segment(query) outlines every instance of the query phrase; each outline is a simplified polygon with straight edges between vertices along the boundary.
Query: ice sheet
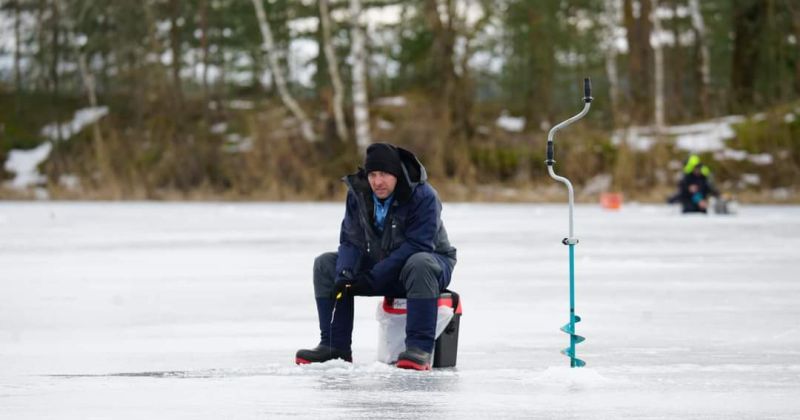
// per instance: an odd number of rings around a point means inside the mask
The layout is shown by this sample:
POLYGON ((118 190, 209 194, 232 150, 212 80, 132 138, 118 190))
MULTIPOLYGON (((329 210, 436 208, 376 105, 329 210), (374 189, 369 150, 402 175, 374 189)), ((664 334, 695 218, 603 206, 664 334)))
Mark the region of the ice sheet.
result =
POLYGON ((311 264, 316 254, 335 249, 343 204, 23 203, 4 202, 0 204, 0 418, 446 418, 765 418, 792 419, 800 417, 800 253, 800 208, 742 206, 737 216, 681 216, 674 207, 625 204, 620 212, 607 212, 594 205, 576 208, 577 313, 585 319, 576 328, 588 340, 578 346, 578 354, 589 366, 572 370, 559 351, 569 340, 557 329, 568 320, 567 248, 559 243, 567 230, 566 205, 445 204, 443 217, 459 256, 452 287, 462 295, 464 305, 457 368, 424 373, 402 371, 375 361, 377 332, 374 310, 378 297, 357 302, 353 365, 338 361, 304 368, 292 365, 295 349, 315 345, 318 337, 311 281, 311 264))

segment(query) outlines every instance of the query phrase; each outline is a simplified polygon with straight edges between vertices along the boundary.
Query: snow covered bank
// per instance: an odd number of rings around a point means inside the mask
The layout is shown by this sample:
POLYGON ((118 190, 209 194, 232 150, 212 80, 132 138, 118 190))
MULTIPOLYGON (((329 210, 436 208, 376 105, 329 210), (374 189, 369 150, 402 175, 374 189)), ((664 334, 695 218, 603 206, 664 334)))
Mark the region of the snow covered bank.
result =
POLYGON ((67 140, 87 126, 94 123, 104 116, 108 114, 108 107, 103 106, 92 108, 86 108, 76 111, 71 121, 64 123, 52 123, 45 126, 41 132, 44 137, 52 141, 67 140))
POLYGON ((42 184, 47 180, 38 172, 38 166, 48 158, 52 148, 52 143, 59 140, 67 140, 87 126, 94 123, 104 116, 108 114, 108 107, 84 108, 76 111, 72 120, 62 124, 52 123, 42 128, 41 133, 47 140, 34 149, 26 150, 20 150, 14 149, 10 151, 4 166, 6 170, 15 174, 14 179, 5 185, 11 188, 20 190, 42 184))
POLYGON ((52 146, 51 142, 44 142, 34 149, 26 150, 18 150, 14 149, 9 152, 4 167, 6 170, 15 174, 14 179, 6 183, 7 186, 16 189, 24 189, 30 186, 39 185, 46 182, 45 177, 38 172, 38 165, 45 161, 51 152, 52 146))
MULTIPOLYGON (((679 149, 694 153, 701 153, 711 151, 716 151, 724 149, 726 141, 734 137, 733 125, 745 121, 743 116, 728 116, 694 124, 670 126, 664 128, 661 134, 670 138, 679 149)), ((635 150, 644 151, 650 150, 655 143, 656 134, 654 126, 633 126, 628 128, 615 131, 612 138, 613 144, 618 145, 624 143, 635 150)))
MULTIPOLYGON (((665 127, 661 134, 674 144, 676 148, 691 153, 699 153, 714 152, 714 158, 718 160, 725 160, 748 161, 760 166, 771 165, 774 161, 774 157, 767 153, 749 153, 745 151, 728 148, 726 142, 736 136, 732 126, 747 120, 742 116, 729 116, 689 125, 679 125, 665 127)), ((642 152, 647 152, 655 145, 657 135, 653 126, 634 126, 628 128, 615 131, 611 139, 614 145, 626 144, 633 149, 642 152)), ((752 118, 757 121, 766 118, 762 113, 752 118)), ((787 118, 785 122, 790 123, 794 121, 787 118)))

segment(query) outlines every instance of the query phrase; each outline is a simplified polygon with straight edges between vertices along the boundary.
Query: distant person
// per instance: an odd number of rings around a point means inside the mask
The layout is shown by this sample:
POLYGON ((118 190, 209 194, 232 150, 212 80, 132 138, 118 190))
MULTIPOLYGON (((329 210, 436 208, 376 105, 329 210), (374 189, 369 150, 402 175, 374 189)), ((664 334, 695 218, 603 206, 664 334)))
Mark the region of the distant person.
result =
POLYGON ((426 371, 431 368, 437 313, 437 302, 440 292, 448 286, 456 261, 456 250, 450 243, 440 216, 442 207, 436 191, 427 181, 426 169, 412 152, 390 144, 376 143, 368 147, 363 169, 342 179, 348 187, 345 216, 341 225, 339 251, 324 253, 315 259, 313 281, 320 328, 320 342, 314 349, 300 349, 296 354, 296 364, 304 364, 339 359, 352 362, 351 345, 354 310, 354 296, 383 296, 407 298, 406 350, 400 354, 396 367, 426 371))
POLYGON ((682 206, 682 213, 707 213, 709 206, 709 200, 711 196, 720 196, 712 182, 710 169, 701 163, 699 156, 695 155, 691 155, 687 161, 684 170, 684 174, 678 185, 678 190, 675 195, 669 198, 668 202, 673 203, 679 202, 682 206))

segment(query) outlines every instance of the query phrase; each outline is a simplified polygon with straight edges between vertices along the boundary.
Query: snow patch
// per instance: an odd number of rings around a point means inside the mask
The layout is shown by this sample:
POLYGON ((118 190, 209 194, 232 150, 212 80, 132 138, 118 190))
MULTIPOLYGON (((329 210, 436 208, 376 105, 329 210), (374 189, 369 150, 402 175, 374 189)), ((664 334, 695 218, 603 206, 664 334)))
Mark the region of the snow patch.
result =
POLYGON ((76 111, 71 122, 63 123, 52 123, 47 125, 41 130, 41 134, 48 139, 54 141, 68 139, 82 130, 84 127, 97 121, 104 116, 108 114, 109 108, 103 105, 102 107, 86 108, 76 111))
POLYGON ((251 137, 244 137, 237 133, 230 133, 225 138, 228 143, 224 145, 224 151, 230 153, 241 153, 251 151, 253 146, 253 142, 251 137))
POLYGON ((81 186, 80 177, 76 175, 72 174, 64 174, 59 177, 59 184, 63 187, 69 190, 79 190, 81 186))
POLYGON ((725 148, 714 153, 714 158, 718 160, 729 160, 742 161, 746 160, 755 164, 764 166, 772 164, 774 161, 774 157, 768 153, 754 154, 750 154, 745 151, 725 148))
POLYGON ((228 102, 228 107, 232 109, 241 110, 250 110, 254 108, 254 104, 252 101, 240 100, 236 99, 238 100, 232 100, 228 102))
POLYGON ((210 131, 215 134, 220 134, 224 133, 227 129, 228 125, 224 122, 220 122, 215 124, 210 127, 210 131))
POLYGON ((401 96, 394 96, 392 97, 387 97, 379 98, 375 100, 375 104, 380 106, 403 107, 407 105, 407 101, 405 97, 401 96))
POLYGON ((289 21, 287 24, 292 34, 295 35, 310 33, 316 31, 319 25, 319 19, 316 17, 306 17, 304 18, 300 18, 289 21))
MULTIPOLYGON (((719 151, 725 149, 725 141, 736 136, 732 125, 745 121, 745 117, 733 115, 695 124, 670 126, 663 128, 660 134, 664 136, 673 138, 677 148, 695 153, 719 151)), ((655 128, 650 126, 633 126, 626 129, 617 130, 612 137, 612 144, 618 145, 625 141, 628 146, 640 151, 647 151, 655 144, 656 132, 655 128)))
POLYGON ((316 41, 301 38, 292 40, 289 46, 289 53, 287 58, 288 68, 288 72, 287 76, 292 80, 306 87, 312 87, 312 79, 316 69, 315 59, 318 55, 319 50, 319 46, 316 41))
POLYGON ((401 22, 402 12, 403 5, 390 5, 382 7, 367 8, 361 13, 360 20, 363 22, 367 22, 370 28, 373 28, 377 26, 387 26, 396 25, 401 22))
POLYGON ((386 120, 382 119, 378 119, 377 121, 377 125, 378 129, 383 130, 391 130, 394 128, 394 124, 386 120))
POLYGON ((708 122, 690 125, 676 126, 670 129, 670 134, 676 134, 676 146, 681 149, 697 153, 719 150, 723 149, 725 141, 735 136, 732 126, 735 123, 743 121, 741 117, 733 116, 718 119, 708 122))
POLYGON ((743 175, 742 173, 741 179, 743 183, 749 185, 753 185, 755 186, 760 184, 760 176, 757 174, 748 173, 744 173, 743 175))
POLYGON ((650 150, 655 143, 655 138, 651 135, 642 133, 642 127, 628 127, 627 129, 614 131, 611 141, 613 145, 618 146, 624 142, 629 147, 635 150, 644 152, 650 150))
MULTIPOLYGON (((107 114, 109 110, 107 106, 85 108, 76 111, 71 121, 64 123, 51 123, 42 128, 41 133, 48 140, 31 150, 11 150, 4 165, 5 169, 15 174, 15 179, 4 184, 13 189, 24 189, 36 185, 40 185, 46 183, 46 178, 38 172, 38 166, 47 159, 52 149, 52 142, 60 140, 67 140, 87 126, 94 123, 107 114)), ((70 181, 66 181, 67 185, 71 185, 70 181)))
POLYGON ((748 153, 745 151, 725 148, 724 149, 714 154, 714 158, 718 160, 731 160, 740 161, 744 160, 748 157, 748 153))
POLYGON ((507 131, 512 132, 520 132, 524 129, 526 121, 524 117, 515 117, 511 116, 507 110, 503 110, 500 116, 497 118, 496 123, 497 126, 507 131))
POLYGON ((772 164, 774 160, 773 156, 767 153, 757 154, 749 155, 747 159, 751 162, 755 164, 764 166, 772 164))
POLYGON ((581 193, 583 195, 590 195, 599 194, 605 192, 609 190, 611 186, 613 177, 609 174, 600 174, 590 179, 585 185, 581 193))
POLYGON ((784 201, 789 199, 792 195, 792 191, 787 188, 783 187, 781 188, 777 188, 772 190, 771 193, 772 198, 778 200, 784 201))
POLYGON ((14 179, 5 184, 14 189, 24 189, 30 186, 43 184, 46 182, 46 178, 38 172, 38 165, 45 161, 52 149, 52 144, 49 142, 44 142, 34 149, 26 150, 11 150, 8 154, 8 158, 4 166, 6 170, 15 174, 14 179))

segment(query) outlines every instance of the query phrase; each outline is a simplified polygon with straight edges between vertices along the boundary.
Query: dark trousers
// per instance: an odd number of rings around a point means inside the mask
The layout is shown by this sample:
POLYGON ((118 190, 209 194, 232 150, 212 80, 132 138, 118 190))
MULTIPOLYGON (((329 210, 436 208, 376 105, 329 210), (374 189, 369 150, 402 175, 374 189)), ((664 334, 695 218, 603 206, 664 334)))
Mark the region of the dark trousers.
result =
MULTIPOLYGON (((419 348, 430 353, 434 345, 437 308, 437 300, 441 291, 448 286, 455 262, 439 254, 420 252, 409 257, 401 271, 398 279, 389 282, 381 288, 368 291, 364 295, 379 296, 404 297, 408 299, 407 306, 406 346, 419 348)), ((338 255, 335 251, 321 255, 314 260, 314 287, 320 326, 321 343, 342 350, 350 350, 352 338, 354 300, 352 296, 346 296, 335 302, 335 315, 333 315, 334 300, 332 298, 334 288, 336 263, 338 255)))

